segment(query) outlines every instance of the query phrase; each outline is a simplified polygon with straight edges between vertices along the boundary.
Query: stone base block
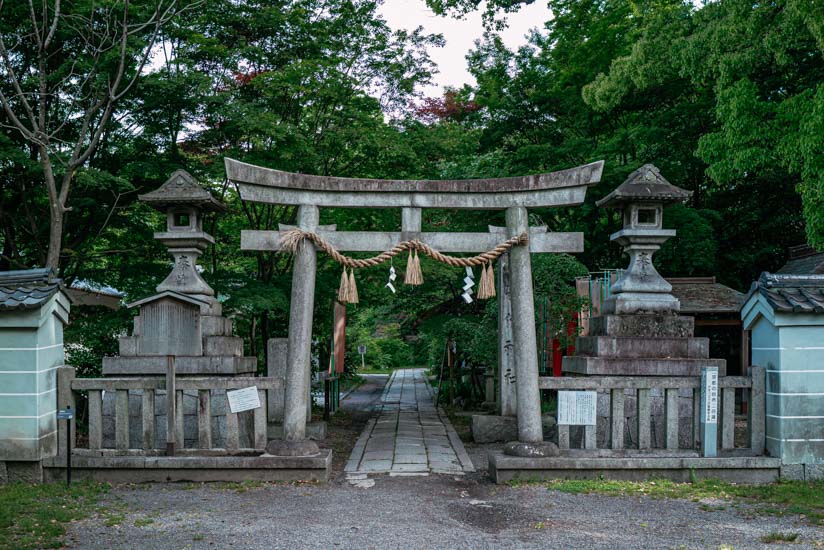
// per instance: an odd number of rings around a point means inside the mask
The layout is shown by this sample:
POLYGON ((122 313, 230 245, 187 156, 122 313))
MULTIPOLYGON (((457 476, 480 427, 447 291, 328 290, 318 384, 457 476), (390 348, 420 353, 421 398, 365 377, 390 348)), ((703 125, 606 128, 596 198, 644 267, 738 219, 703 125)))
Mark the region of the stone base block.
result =
POLYGON ((613 358, 578 356, 568 356, 563 358, 562 371, 568 373, 595 376, 701 376, 701 368, 705 366, 717 366, 719 370, 719 376, 726 376, 726 360, 716 359, 657 358, 613 358))
POLYGON ((709 357, 709 339, 692 337, 678 338, 616 337, 610 336, 583 336, 576 339, 576 355, 617 358, 657 358, 661 357, 701 359, 709 357))
POLYGON ((239 357, 243 355, 243 339, 239 337, 225 336, 208 336, 203 338, 204 344, 203 353, 207 356, 226 356, 239 357))
MULTIPOLYGON (((487 415, 473 415, 471 418, 471 433, 474 442, 479 443, 505 442, 518 440, 517 417, 513 416, 487 415)), ((556 418, 549 414, 542 415, 543 432, 545 440, 554 440, 557 436, 556 418)))
MULTIPOLYGON (((74 457, 72 463, 72 479, 86 479, 117 483, 155 482, 209 482, 213 481, 228 482, 238 482, 250 480, 263 481, 328 481, 331 465, 332 451, 324 448, 316 457, 232 456, 143 457, 139 456, 98 457, 74 457)), ((65 479, 65 458, 56 457, 44 461, 44 479, 50 482, 65 479)))
POLYGON ((653 315, 657 314, 674 315, 680 310, 680 304, 679 300, 669 294, 645 292, 624 292, 613 296, 613 297, 604 301, 601 307, 601 311, 606 314, 629 315, 653 315))
POLYGON ((43 469, 40 461, 0 461, 0 484, 9 483, 24 483, 28 484, 41 483, 43 480, 43 469))
POLYGON ((694 318, 690 316, 652 315, 605 315, 590 319, 590 336, 597 336, 656 338, 677 338, 692 337, 694 333, 694 318))
MULTIPOLYGON (((306 438, 314 440, 322 440, 326 438, 327 432, 327 425, 325 421, 321 421, 317 422, 309 422, 306 426, 306 438)), ((268 426, 267 436, 269 440, 283 439, 283 429, 282 424, 276 423, 269 423, 268 426)))
POLYGON ((760 457, 733 457, 715 458, 681 457, 675 456, 657 457, 653 455, 617 458, 592 458, 564 456, 544 458, 527 458, 506 455, 499 451, 490 451, 489 456, 489 472, 495 482, 500 484, 512 481, 537 481, 551 479, 611 479, 633 481, 640 481, 652 479, 668 479, 680 482, 688 482, 693 479, 713 478, 731 482, 760 484, 774 482, 779 478, 780 461, 774 458, 760 457))
POLYGON ((800 463, 796 464, 782 464, 780 474, 782 479, 801 481, 819 481, 824 480, 824 463, 800 463))
MULTIPOLYGON (((236 357, 232 356, 220 357, 198 356, 177 356, 175 360, 176 373, 180 375, 233 375, 255 373, 257 369, 257 357, 236 357)), ((102 370, 104 376, 152 375, 157 376, 166 376, 167 361, 165 356, 139 356, 137 357, 103 357, 102 370)))

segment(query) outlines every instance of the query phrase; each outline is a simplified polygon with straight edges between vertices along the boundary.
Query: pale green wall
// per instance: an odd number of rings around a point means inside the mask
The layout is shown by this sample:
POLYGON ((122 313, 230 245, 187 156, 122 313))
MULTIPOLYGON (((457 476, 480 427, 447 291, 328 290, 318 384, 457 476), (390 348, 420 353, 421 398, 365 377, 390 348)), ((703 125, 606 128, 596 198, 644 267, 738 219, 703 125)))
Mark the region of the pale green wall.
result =
POLYGON ((744 318, 752 332, 752 364, 765 366, 767 370, 766 401, 766 444, 769 454, 780 457, 785 464, 804 463, 824 463, 824 315, 792 314, 777 313, 771 320, 764 315, 752 313, 744 318))
POLYGON ((7 312, 0 312, 0 460, 37 460, 56 452, 56 367, 64 364, 63 335, 63 321, 53 312, 68 310, 68 303, 63 295, 59 294, 39 309, 7 312))

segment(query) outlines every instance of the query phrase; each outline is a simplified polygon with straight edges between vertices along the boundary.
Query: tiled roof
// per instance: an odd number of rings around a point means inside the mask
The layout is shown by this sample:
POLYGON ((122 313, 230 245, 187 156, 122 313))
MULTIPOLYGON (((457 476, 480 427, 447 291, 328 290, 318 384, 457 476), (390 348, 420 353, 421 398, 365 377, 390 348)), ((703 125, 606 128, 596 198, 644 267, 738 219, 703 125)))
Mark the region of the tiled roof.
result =
POLYGON ((55 278, 52 270, 47 268, 37 269, 0 272, 0 310, 15 310, 36 308, 48 301, 52 296, 60 290, 61 284, 60 280, 55 278))
POLYGON ((672 294, 680 301, 680 312, 688 314, 738 313, 744 298, 744 294, 722 284, 716 282, 715 277, 693 277, 689 278, 668 278, 667 280, 672 286, 672 294))
POLYGON ((596 206, 610 208, 621 207, 625 204, 631 202, 649 202, 670 203, 684 201, 692 196, 692 192, 673 185, 666 180, 655 166, 651 164, 646 164, 629 175, 626 181, 619 186, 605 197, 596 202, 596 206))
POLYGON ((772 274, 765 272, 760 277, 758 281, 754 282, 747 298, 757 292, 766 299, 774 311, 788 313, 824 313, 824 275, 798 275, 772 274))
POLYGON ((796 274, 800 275, 805 274, 824 274, 824 252, 819 253, 814 253, 790 259, 785 265, 778 270, 777 274, 796 274))

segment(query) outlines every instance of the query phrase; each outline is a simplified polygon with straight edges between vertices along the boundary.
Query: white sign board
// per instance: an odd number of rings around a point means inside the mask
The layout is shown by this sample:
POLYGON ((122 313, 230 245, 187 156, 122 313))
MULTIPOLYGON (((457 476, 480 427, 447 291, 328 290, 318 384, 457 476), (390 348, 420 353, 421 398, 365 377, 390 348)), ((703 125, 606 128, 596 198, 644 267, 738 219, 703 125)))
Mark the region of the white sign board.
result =
POLYGON ((718 424, 719 388, 718 372, 716 368, 712 370, 708 369, 705 374, 705 378, 703 381, 706 394, 704 417, 704 422, 708 424, 718 424))
POLYGON ((558 391, 558 406, 557 423, 560 425, 587 425, 592 426, 596 425, 597 392, 593 391, 558 391))
POLYGON ((226 395, 228 399, 230 411, 233 413, 237 413, 262 407, 261 406, 257 386, 254 386, 241 389, 228 391, 227 390, 226 395))

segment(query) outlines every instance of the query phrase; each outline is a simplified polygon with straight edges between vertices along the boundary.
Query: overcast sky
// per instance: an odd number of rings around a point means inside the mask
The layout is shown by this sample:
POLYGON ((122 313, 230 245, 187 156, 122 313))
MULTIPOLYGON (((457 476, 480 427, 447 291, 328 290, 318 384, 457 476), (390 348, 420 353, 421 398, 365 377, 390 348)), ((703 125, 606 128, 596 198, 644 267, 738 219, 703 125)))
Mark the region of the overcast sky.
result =
MULTIPOLYGON (((474 46, 474 41, 482 37, 483 31, 481 12, 485 9, 484 5, 461 20, 437 16, 427 7, 424 0, 386 0, 380 11, 392 28, 398 29, 402 28, 411 30, 421 25, 428 33, 442 33, 447 44, 442 48, 432 48, 430 55, 437 64, 440 71, 434 78, 435 86, 422 88, 427 96, 440 96, 445 86, 461 87, 465 83, 474 83, 474 80, 467 70, 465 56, 474 46)), ((523 7, 518 12, 506 15, 510 26, 500 34, 508 48, 513 48, 527 43, 525 36, 532 27, 542 29, 545 22, 550 19, 550 12, 544 0, 536 0, 533 4, 523 7)))

